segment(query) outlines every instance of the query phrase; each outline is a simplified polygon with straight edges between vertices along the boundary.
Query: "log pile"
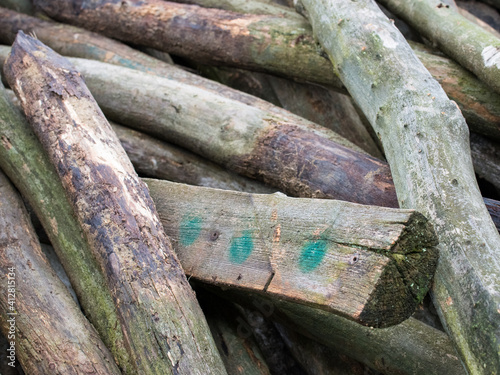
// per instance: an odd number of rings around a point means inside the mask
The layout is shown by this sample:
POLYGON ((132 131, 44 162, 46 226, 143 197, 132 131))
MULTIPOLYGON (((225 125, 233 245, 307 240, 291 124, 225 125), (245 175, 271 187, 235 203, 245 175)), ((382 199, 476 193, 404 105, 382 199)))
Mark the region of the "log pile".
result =
POLYGON ((173 2, 160 0, 40 0, 16 2, 0 0, 0 61, 4 86, 0 83, 0 297, 1 373, 41 374, 497 374, 500 368, 500 75, 498 32, 474 16, 475 7, 458 2, 381 0, 383 12, 374 1, 309 0, 276 2, 268 0, 193 0, 173 2), (404 25, 405 36, 394 25, 404 25))

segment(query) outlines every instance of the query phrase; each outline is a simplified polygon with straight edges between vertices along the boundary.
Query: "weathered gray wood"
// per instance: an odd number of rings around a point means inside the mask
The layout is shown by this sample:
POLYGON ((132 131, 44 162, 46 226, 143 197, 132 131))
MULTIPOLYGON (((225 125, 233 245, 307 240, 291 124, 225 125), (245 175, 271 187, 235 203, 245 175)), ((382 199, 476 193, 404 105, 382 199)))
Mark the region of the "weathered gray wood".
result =
POLYGON ((434 234, 424 218, 415 212, 359 205, 341 201, 289 198, 281 194, 261 195, 211 189, 146 179, 166 232, 175 242, 175 249, 183 268, 188 275, 208 283, 245 288, 288 300, 294 300, 339 314, 366 325, 385 326, 396 324, 409 317, 427 291, 437 257, 434 251, 434 234))
POLYGON ((435 0, 379 0, 387 8, 410 24, 423 35, 434 43, 437 47, 476 75, 486 84, 500 94, 500 39, 468 20, 459 13, 457 9, 444 5, 441 1, 435 0))
POLYGON ((2 318, 1 330, 16 354, 2 352, 2 362, 6 361, 14 363, 16 357, 27 374, 103 374, 121 374, 111 354, 99 337, 93 326, 89 323, 73 300, 67 289, 54 273, 42 252, 37 238, 21 199, 4 174, 0 170, 0 271, 2 275, 2 283, 0 297, 0 314, 2 318))
POLYGON ((48 160, 41 145, 21 113, 10 105, 3 87, 0 83, 0 166, 28 201, 39 219, 70 277, 72 283, 86 316, 98 331, 102 339, 112 353, 121 370, 126 374, 134 372, 134 366, 126 350, 120 322, 116 314, 114 304, 103 277, 75 218, 55 169, 48 160))
POLYGON ((336 63, 335 67, 349 91, 381 138, 398 193, 398 199, 402 207, 417 209, 426 214, 436 227, 439 239, 440 259, 433 286, 434 302, 469 371, 475 374, 494 373, 500 366, 500 264, 498 256, 500 236, 486 210, 476 182, 471 160, 467 125, 459 110, 416 57, 400 33, 371 1, 344 2, 303 0, 318 38, 325 49, 336 63))
POLYGON ((139 374, 224 374, 225 370, 214 344, 205 320, 160 223, 145 184, 140 181, 118 140, 79 75, 67 61, 38 41, 19 32, 4 70, 7 79, 19 98, 29 121, 57 170, 80 223, 104 275, 122 325, 130 356, 134 358, 139 374))

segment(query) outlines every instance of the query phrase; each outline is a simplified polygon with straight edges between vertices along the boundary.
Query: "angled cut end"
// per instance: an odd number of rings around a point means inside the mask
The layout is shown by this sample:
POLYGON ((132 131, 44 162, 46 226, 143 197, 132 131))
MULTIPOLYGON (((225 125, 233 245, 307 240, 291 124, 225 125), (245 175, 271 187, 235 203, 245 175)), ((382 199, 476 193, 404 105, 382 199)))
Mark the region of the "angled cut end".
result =
POLYGON ((386 268, 369 300, 365 305, 359 316, 359 321, 363 324, 380 328, 386 327, 397 324, 410 317, 430 289, 432 279, 436 269, 439 255, 436 246, 438 242, 434 229, 427 219, 420 213, 414 212, 410 217, 398 241, 386 255, 391 259, 391 266, 386 268))

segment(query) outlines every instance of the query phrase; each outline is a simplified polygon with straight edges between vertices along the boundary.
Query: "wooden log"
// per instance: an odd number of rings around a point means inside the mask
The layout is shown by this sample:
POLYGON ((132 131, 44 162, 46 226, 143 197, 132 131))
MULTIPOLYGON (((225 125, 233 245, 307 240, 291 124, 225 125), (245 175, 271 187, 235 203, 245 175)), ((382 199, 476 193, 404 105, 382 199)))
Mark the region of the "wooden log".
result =
POLYGON ((197 153, 235 172, 251 178, 257 178, 287 194, 314 197, 327 197, 363 203, 394 207, 396 203, 395 195, 389 186, 390 172, 386 164, 363 153, 351 150, 359 148, 327 129, 318 131, 315 125, 294 115, 283 116, 238 102, 195 87, 131 70, 93 61, 80 59, 72 61, 85 78, 87 84, 100 106, 109 118, 123 124, 148 133, 197 153), (130 103, 134 103, 134 112, 130 111, 130 103), (202 111, 203 118, 198 117, 202 111))
POLYGON ((374 4, 366 1, 345 3, 341 1, 319 2, 303 0, 319 40, 334 60, 341 62, 337 67, 346 86, 382 140, 391 169, 401 206, 421 210, 434 223, 439 239, 440 259, 433 286, 433 298, 443 323, 453 339, 469 371, 475 374, 494 373, 500 366, 500 265, 497 254, 500 243, 500 236, 486 210, 476 182, 471 160, 467 125, 459 110, 416 57, 402 36, 374 4), (327 18, 345 21, 335 23, 325 22, 327 18))
POLYGON ((52 18, 96 31, 123 41, 155 48, 179 56, 196 56, 198 61, 232 65, 277 74, 282 74, 299 79, 342 87, 338 79, 332 71, 329 62, 317 49, 314 40, 307 37, 311 35, 309 24, 301 19, 286 19, 280 16, 258 15, 243 15, 227 11, 157 0, 140 1, 136 0, 129 1, 126 7, 122 7, 120 1, 112 0, 93 3, 83 0, 75 2, 36 0, 35 4, 52 18), (147 27, 144 23, 144 14, 150 14, 147 27), (118 22, 109 23, 108 19, 116 19, 118 22), (269 34, 269 27, 273 27, 273 34, 269 34), (240 37, 251 34, 251 38, 240 37), (219 54, 221 47, 225 52, 219 54), (78 8, 78 15, 73 11, 78 8))
POLYGON ((435 0, 411 1, 389 0, 381 0, 380 2, 395 14, 403 19, 416 29, 424 36, 430 40, 441 50, 472 72, 495 91, 500 94, 500 55, 497 50, 500 40, 495 36, 465 18, 453 7, 445 6, 441 1, 435 0))
MULTIPOLYGON (((91 324, 86 319, 63 284, 52 270, 41 250, 40 246, 21 200, 4 174, 0 171, 0 259, 0 271, 2 275, 2 292, 0 296, 0 313, 4 319, 1 326, 4 335, 9 341, 8 362, 14 364, 17 357, 27 374, 46 374, 50 373, 71 374, 121 374, 110 353, 91 324)), ((2 353, 2 361, 6 360, 6 353, 2 353)))
MULTIPOLYGON (((6 10, 0 8, 0 37, 3 43, 12 43, 15 33, 22 28, 26 33, 34 32, 40 40, 61 54, 69 56, 89 58, 142 70, 150 73, 196 85, 212 90, 217 93, 256 106, 266 106, 269 111, 273 108, 250 96, 242 94, 223 86, 201 78, 170 65, 166 65, 126 46, 113 40, 76 28, 65 25, 51 23, 35 19, 31 19, 24 15, 14 15, 6 10)), ((487 135, 494 134, 496 138, 500 138, 500 97, 490 91, 479 80, 471 78, 463 69, 454 69, 452 64, 452 72, 447 72, 457 78, 448 81, 462 83, 450 86, 458 93, 449 93, 463 110, 469 124, 475 131, 482 132, 484 128, 487 135)), ((310 35, 300 43, 310 43, 313 39, 310 30, 304 35, 310 35)), ((444 62, 440 61, 437 67, 426 66, 431 69, 437 69, 442 72, 444 62)), ((333 74, 331 68, 327 67, 321 74, 326 75, 333 74)), ((417 51, 419 58, 423 59, 426 54, 417 51)), ((310 55, 309 60, 317 59, 317 55, 310 55)), ((310 77, 304 76, 304 80, 314 80, 310 77)), ((323 83, 327 83, 331 79, 327 78, 323 83)), ((307 70, 302 70, 303 74, 307 74, 307 70)), ((281 22, 287 22, 282 17, 281 22)), ((315 44, 311 48, 317 49, 315 44)), ((204 22, 209 23, 209 19, 204 22)))
POLYGON ((399 323, 410 316, 427 291, 437 257, 432 247, 436 244, 434 234, 424 218, 413 211, 401 211, 378 207, 363 206, 341 201, 289 198, 281 194, 261 195, 211 189, 146 179, 166 232, 175 242, 176 252, 186 273, 190 276, 208 283, 249 289, 288 300, 294 300, 339 314, 366 325, 381 327, 399 323), (214 202, 225 202, 218 208, 214 208, 214 202), (191 200, 192 195, 197 197, 196 203, 191 200))
POLYGON ((492 141, 485 137, 471 132, 470 137, 471 152, 474 168, 479 177, 483 178, 489 182, 500 191, 500 143, 492 141))
POLYGON ((128 374, 135 372, 134 367, 126 350, 120 322, 116 314, 114 304, 103 277, 93 257, 88 244, 75 218, 55 169, 48 160, 41 145, 22 114, 10 104, 3 87, 0 82, 0 166, 27 200, 35 212, 69 275, 72 283, 86 316, 96 328, 105 344, 110 350, 123 373, 128 374))
POLYGON ((209 187, 227 190, 245 191, 252 193, 272 193, 276 190, 257 181, 229 172, 217 165, 185 150, 154 138, 143 133, 122 126, 111 122, 113 128, 132 163, 137 172, 143 176, 185 183, 192 185, 209 187))
POLYGON ((4 72, 11 86, 19 97, 28 119, 57 170, 80 223, 103 273, 112 296, 121 322, 130 356, 134 358, 139 373, 186 374, 200 373, 209 374, 225 374, 225 369, 216 349, 201 311, 164 233, 146 187, 139 179, 114 133, 79 75, 69 63, 40 42, 20 32, 14 44, 4 72))
POLYGON ((263 73, 252 72, 239 69, 221 68, 197 65, 197 69, 202 71, 203 75, 236 89, 258 97, 281 107, 299 116, 330 129, 353 143, 374 157, 383 158, 382 154, 362 122, 358 113, 354 107, 349 96, 321 86, 295 82, 263 73))
POLYGON ((280 300, 274 300, 264 296, 232 289, 218 288, 206 285, 210 291, 241 305, 252 311, 259 311, 268 318, 276 321, 322 344, 354 359, 384 374, 397 375, 414 375, 423 374, 430 375, 451 374, 458 375, 467 374, 447 334, 413 318, 408 319, 397 325, 382 329, 373 329, 325 311, 298 304, 280 300))

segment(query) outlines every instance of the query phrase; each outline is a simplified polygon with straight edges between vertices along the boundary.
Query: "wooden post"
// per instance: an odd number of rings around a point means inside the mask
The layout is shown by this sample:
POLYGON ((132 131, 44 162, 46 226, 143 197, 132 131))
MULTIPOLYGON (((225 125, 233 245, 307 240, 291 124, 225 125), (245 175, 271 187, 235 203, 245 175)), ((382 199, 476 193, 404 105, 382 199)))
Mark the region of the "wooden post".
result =
POLYGON ((20 32, 7 62, 5 73, 8 81, 20 99, 25 113, 56 169, 101 269, 113 298, 124 332, 128 350, 140 373, 185 374, 201 373, 208 374, 224 374, 225 370, 214 344, 204 317, 165 235, 146 187, 139 179, 118 140, 79 75, 67 61, 38 41, 20 32))
POLYGON ((117 375, 121 374, 111 354, 99 337, 93 326, 88 322, 64 285, 54 273, 42 252, 37 238, 21 199, 5 175, 0 170, 0 270, 1 274, 0 313, 2 320, 1 328, 10 345, 7 352, 2 352, 2 362, 7 361, 13 364, 17 358, 27 374, 40 375, 52 373, 69 374, 108 374, 117 375))
POLYGON ((434 223, 439 239, 440 258, 433 286, 433 298, 443 323, 450 334, 470 372, 476 374, 494 374, 500 366, 500 264, 498 256, 500 236, 486 210, 476 182, 471 158, 467 125, 460 111, 417 58, 403 37, 372 1, 345 2, 340 0, 322 1, 302 0, 307 10, 315 32, 323 47, 336 63, 336 67, 349 91, 381 138, 392 173, 401 207, 420 209, 434 223))
POLYGON ((410 316, 427 292, 437 259, 434 233, 424 217, 415 212, 359 205, 341 201, 289 198, 281 194, 257 195, 177 184, 166 181, 147 179, 148 185, 167 233, 174 240, 176 252, 186 273, 204 282, 257 291, 277 298, 295 301, 333 312, 366 325, 384 327, 399 323, 410 316))

